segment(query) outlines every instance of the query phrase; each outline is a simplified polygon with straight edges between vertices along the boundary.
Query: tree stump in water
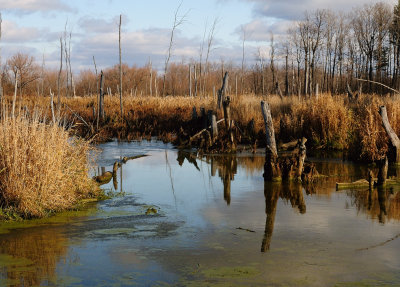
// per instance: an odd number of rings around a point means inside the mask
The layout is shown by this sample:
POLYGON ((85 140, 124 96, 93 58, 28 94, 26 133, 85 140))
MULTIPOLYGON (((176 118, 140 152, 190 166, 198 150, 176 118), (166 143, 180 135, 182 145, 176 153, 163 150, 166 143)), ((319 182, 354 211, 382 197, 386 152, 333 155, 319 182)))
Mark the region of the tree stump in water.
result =
POLYGON ((379 166, 378 176, 377 180, 377 184, 378 186, 382 186, 386 184, 387 175, 388 169, 388 160, 386 156, 385 158, 380 161, 379 166))
POLYGON ((306 166, 307 168, 305 173, 305 168, 306 148, 305 144, 307 140, 305 137, 297 141, 296 148, 290 155, 278 158, 275 136, 272 118, 269 104, 262 101, 261 104, 262 114, 263 114, 266 132, 266 154, 264 168, 264 181, 276 181, 296 179, 296 180, 310 182, 318 173, 312 164, 306 166))

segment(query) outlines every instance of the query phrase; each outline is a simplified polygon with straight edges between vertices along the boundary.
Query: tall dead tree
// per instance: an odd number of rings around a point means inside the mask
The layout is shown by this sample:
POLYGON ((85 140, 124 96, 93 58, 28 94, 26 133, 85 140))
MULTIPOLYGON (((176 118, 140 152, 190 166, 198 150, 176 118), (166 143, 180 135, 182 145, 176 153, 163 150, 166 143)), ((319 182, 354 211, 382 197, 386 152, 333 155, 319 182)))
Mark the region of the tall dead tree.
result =
POLYGON ((93 61, 95 70, 96 80, 96 87, 97 101, 96 118, 96 127, 98 131, 99 125, 99 119, 100 115, 99 111, 100 103, 100 98, 99 87, 98 74, 97 67, 95 59, 95 57, 93 54, 93 61))
MULTIPOLYGON (((3 94, 2 77, 3 73, 1 67, 2 63, 1 52, 1 45, 0 47, 0 103, 3 98, 3 94)), ((1 42, 2 30, 2 15, 0 11, 0 40, 1 42)))
POLYGON ((104 81, 104 75, 102 70, 101 72, 100 81, 99 98, 99 116, 104 123, 105 118, 104 105, 104 93, 103 89, 104 81))
POLYGON ((120 86, 119 92, 120 94, 120 111, 121 121, 123 117, 123 111, 122 94, 122 64, 121 47, 121 31, 122 19, 122 15, 120 15, 119 30, 119 68, 120 86))
POLYGON ((228 72, 225 72, 223 79, 223 83, 221 89, 218 90, 218 105, 217 109, 220 109, 221 107, 221 103, 225 100, 225 96, 227 85, 228 72))
POLYGON ((274 181, 281 180, 281 172, 277 160, 278 160, 277 145, 276 147, 275 135, 271 113, 270 107, 268 103, 261 101, 261 109, 263 116, 265 125, 266 137, 266 159, 264 169, 265 171, 264 176, 265 180, 270 181, 274 181))
POLYGON ((385 106, 381 106, 379 110, 379 114, 381 115, 382 121, 383 126, 388 136, 390 141, 390 145, 392 152, 392 157, 393 161, 397 164, 400 163, 400 141, 398 137, 391 126, 389 122, 387 114, 387 110, 385 106))
POLYGON ((203 87, 203 94, 205 94, 206 88, 206 81, 209 71, 209 59, 210 53, 212 49, 212 45, 213 43, 215 30, 218 22, 218 18, 215 18, 211 27, 209 31, 207 42, 207 50, 205 64, 204 80, 203 87))
POLYGON ((60 37, 60 52, 61 50, 60 57, 60 67, 58 75, 57 84, 57 119, 61 118, 60 117, 61 107, 61 80, 62 74, 63 56, 63 44, 62 37, 60 37))
POLYGON ((169 45, 166 58, 165 61, 164 69, 163 82, 163 90, 162 95, 165 96, 166 94, 166 76, 168 69, 169 62, 172 55, 172 53, 174 37, 175 32, 178 27, 183 24, 188 13, 187 11, 181 18, 178 14, 183 2, 184 1, 181 1, 176 10, 174 16, 174 21, 171 32, 169 45))
POLYGON ((246 31, 243 25, 242 27, 242 38, 243 36, 242 43, 242 54, 241 71, 241 95, 243 95, 244 89, 243 90, 244 82, 244 78, 245 54, 245 47, 246 35, 246 31))
POLYGON ((15 116, 15 111, 16 99, 18 87, 18 80, 19 72, 18 69, 15 75, 15 87, 13 99, 12 106, 12 112, 11 117, 14 118, 15 116))

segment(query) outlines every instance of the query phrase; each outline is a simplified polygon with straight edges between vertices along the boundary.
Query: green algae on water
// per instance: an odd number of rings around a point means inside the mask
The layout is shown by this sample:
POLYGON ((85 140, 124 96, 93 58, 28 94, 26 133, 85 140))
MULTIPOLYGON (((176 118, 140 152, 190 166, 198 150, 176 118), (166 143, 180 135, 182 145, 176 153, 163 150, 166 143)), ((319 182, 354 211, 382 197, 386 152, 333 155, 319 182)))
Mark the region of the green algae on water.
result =
POLYGON ((222 267, 209 269, 202 271, 202 273, 205 277, 212 278, 233 278, 252 277, 260 274, 259 270, 253 267, 242 266, 244 267, 238 266, 240 267, 222 267))

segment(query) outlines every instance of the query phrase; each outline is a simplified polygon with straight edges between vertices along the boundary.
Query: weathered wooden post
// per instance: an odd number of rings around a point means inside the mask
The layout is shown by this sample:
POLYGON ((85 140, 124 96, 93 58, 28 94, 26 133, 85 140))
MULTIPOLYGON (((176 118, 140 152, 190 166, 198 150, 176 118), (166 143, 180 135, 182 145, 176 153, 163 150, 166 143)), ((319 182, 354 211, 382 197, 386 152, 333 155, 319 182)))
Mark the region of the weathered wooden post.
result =
POLYGON ((377 180, 377 184, 378 186, 382 186, 386 184, 387 175, 388 169, 388 160, 386 156, 385 157, 385 158, 380 161, 379 166, 378 176, 377 180))
POLYGON ((213 112, 211 116, 211 130, 212 142, 213 142, 217 139, 218 135, 217 119, 216 121, 217 117, 216 112, 213 112))
POLYGON ((299 149, 298 164, 298 168, 296 172, 297 181, 298 180, 302 181, 301 180, 301 176, 303 171, 304 163, 306 156, 306 148, 305 144, 307 141, 308 140, 304 137, 303 137, 300 142, 299 145, 299 149))
POLYGON ((192 73, 191 66, 189 63, 189 97, 192 97, 192 73))
POLYGON ((232 125, 230 109, 230 97, 228 96, 223 101, 223 105, 225 124, 228 136, 228 138, 231 144, 233 144, 234 141, 233 140, 232 125))
POLYGON ((397 164, 399 164, 400 162, 400 141, 398 137, 392 128, 389 122, 387 115, 387 110, 385 106, 381 106, 379 110, 379 114, 381 115, 383 126, 389 138, 391 146, 392 154, 393 161, 397 164))
POLYGON ((227 83, 228 77, 228 72, 225 72, 223 79, 223 81, 221 89, 218 90, 218 109, 222 108, 221 107, 221 104, 224 99, 225 99, 225 95, 227 83))
POLYGON ((266 133, 266 158, 264 168, 264 179, 268 181, 281 181, 281 172, 277 161, 278 157, 277 149, 273 124, 270 108, 269 104, 261 100, 261 108, 264 120, 266 133))
POLYGON ((104 94, 103 90, 104 80, 104 76, 103 71, 101 71, 100 82, 99 100, 99 115, 98 115, 101 119, 103 122, 105 118, 104 107, 104 94))

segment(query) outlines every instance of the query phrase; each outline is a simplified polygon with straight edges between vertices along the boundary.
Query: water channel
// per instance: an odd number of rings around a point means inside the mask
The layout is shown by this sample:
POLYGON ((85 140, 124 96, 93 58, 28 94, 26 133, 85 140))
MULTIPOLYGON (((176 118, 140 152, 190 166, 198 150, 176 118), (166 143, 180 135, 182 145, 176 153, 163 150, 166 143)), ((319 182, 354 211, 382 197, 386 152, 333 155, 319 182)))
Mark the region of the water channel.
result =
POLYGON ((128 143, 112 142, 100 145, 101 152, 98 158, 96 173, 112 169, 112 164, 123 157, 144 154, 149 156, 129 161, 120 168, 116 179, 104 186, 114 197, 99 203, 92 204, 83 210, 64 213, 47 219, 18 223, 4 223, 0 225, 0 286, 355 286, 400 286, 400 194, 395 186, 381 191, 364 189, 336 191, 335 182, 352 181, 365 176, 367 167, 336 158, 310 157, 315 163, 319 172, 330 176, 306 187, 296 183, 264 183, 263 176, 264 155, 224 155, 202 156, 186 151, 178 151, 170 145, 154 141, 128 143))

